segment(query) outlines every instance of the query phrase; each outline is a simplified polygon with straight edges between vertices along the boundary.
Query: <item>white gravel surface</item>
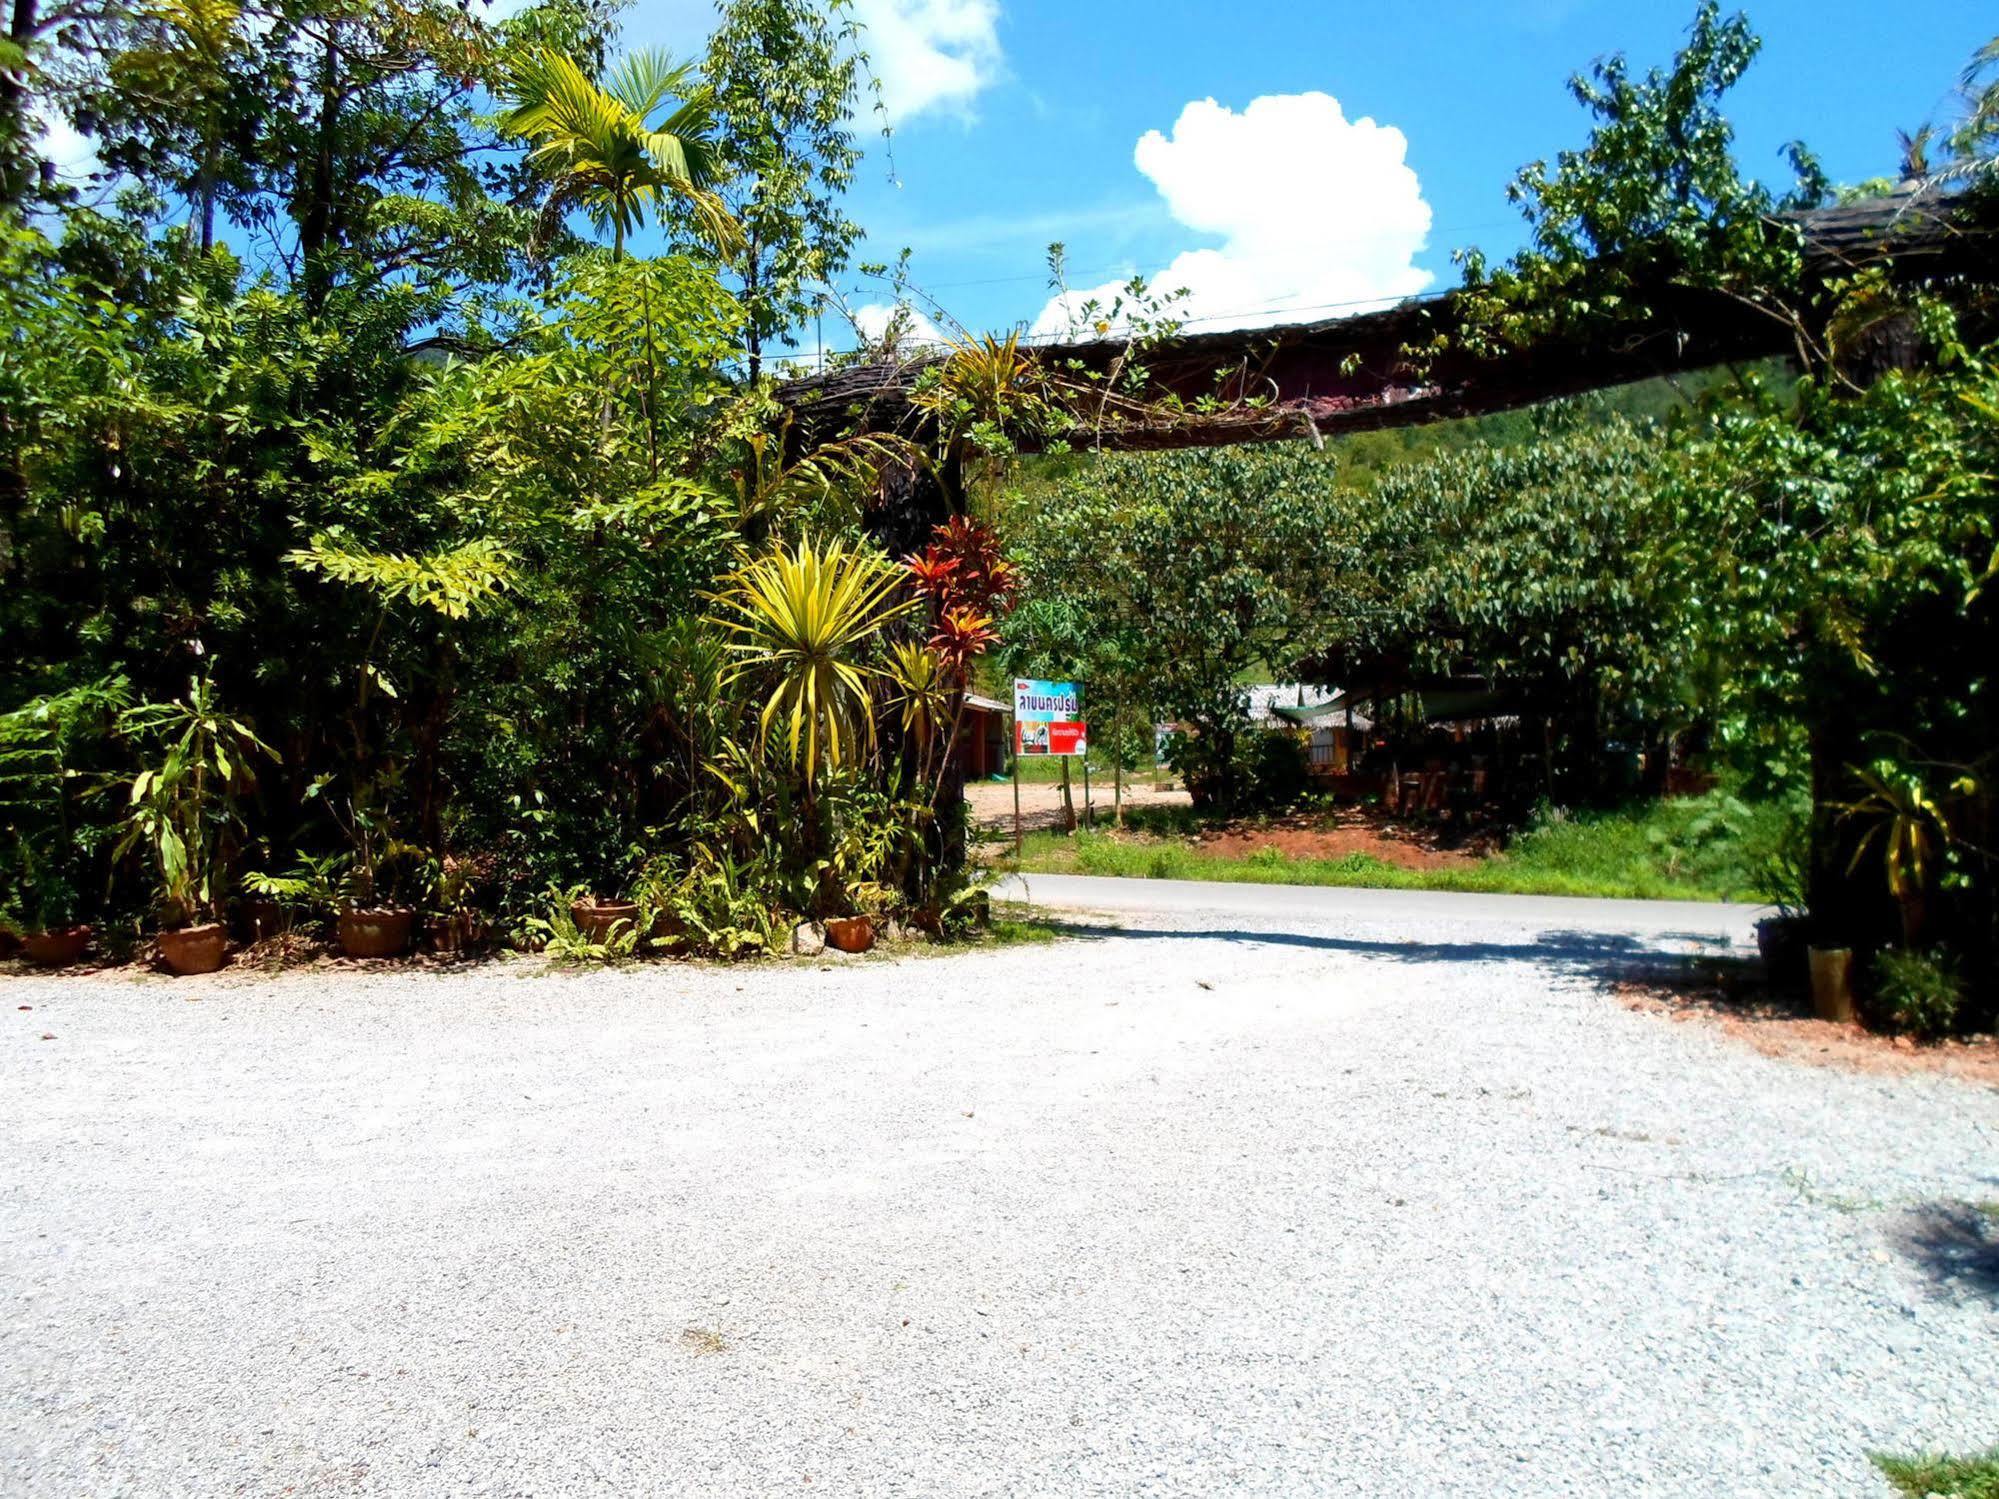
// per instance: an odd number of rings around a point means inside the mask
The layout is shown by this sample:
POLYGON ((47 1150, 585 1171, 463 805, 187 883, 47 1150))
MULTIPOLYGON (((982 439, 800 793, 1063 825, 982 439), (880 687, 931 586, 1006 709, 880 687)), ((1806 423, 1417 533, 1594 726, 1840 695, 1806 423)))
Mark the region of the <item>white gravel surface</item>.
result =
POLYGON ((1849 1075, 1764 1059, 1705 1029, 1628 1011, 1603 990, 1599 959, 1625 950, 1599 933, 1543 934, 1539 909, 1519 920, 1337 916, 1263 935, 1242 912, 1122 918, 1134 934, 939 959, 557 975, 520 961, 455 973, 0 980, 0 1489, 13 1495, 682 1494, 1882 1495, 1864 1452, 1999 1441, 1999 1318, 1990 1266, 1921 1247, 1932 1207, 1999 1197, 1999 1094, 1943 1079, 1849 1075))

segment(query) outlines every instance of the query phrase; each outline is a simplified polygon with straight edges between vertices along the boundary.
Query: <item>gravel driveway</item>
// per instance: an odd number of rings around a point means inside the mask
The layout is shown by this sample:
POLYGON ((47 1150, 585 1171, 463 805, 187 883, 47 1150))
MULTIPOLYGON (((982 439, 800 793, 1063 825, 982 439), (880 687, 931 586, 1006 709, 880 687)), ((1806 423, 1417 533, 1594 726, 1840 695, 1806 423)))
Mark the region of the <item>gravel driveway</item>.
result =
POLYGON ((553 975, 524 960, 455 974, 0 981, 0 1491, 21 1494, 776 1494, 1878 1495, 1864 1452, 1999 1441, 1999 1270, 1970 1203, 1999 1197, 1999 1094, 1936 1078, 1855 1076, 1767 1060, 1702 1029, 1624 1010, 1600 982, 1627 943, 1494 920, 1333 917, 1277 935, 1183 910, 1063 945, 894 962, 553 975))

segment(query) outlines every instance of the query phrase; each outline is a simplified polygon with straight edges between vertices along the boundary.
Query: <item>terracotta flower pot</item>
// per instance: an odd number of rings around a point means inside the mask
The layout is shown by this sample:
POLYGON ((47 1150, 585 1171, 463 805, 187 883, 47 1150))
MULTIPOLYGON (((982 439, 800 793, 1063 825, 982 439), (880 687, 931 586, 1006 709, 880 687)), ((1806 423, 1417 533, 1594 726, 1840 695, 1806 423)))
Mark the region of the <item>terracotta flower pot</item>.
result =
POLYGON ((862 916, 829 919, 824 923, 827 942, 839 951, 850 953, 864 953, 871 949, 875 941, 874 923, 870 917, 862 916))
POLYGON ((416 912, 406 908, 342 910, 337 916, 337 934, 340 947, 347 956, 360 959, 378 959, 402 956, 410 951, 416 912))
POLYGON ((433 916, 427 919, 425 928, 427 945, 432 952, 440 954, 462 954, 483 945, 486 937, 483 921, 474 912, 462 911, 443 916, 433 916))
POLYGON ((219 922, 161 931, 157 939, 161 957, 175 974, 184 976, 213 973, 223 965, 227 942, 226 929, 219 922))
POLYGON ((69 928, 27 933, 22 936, 22 950, 29 961, 43 967, 67 967, 79 961, 89 946, 93 929, 87 924, 80 924, 69 928))
POLYGON ((608 940, 614 926, 623 923, 623 931, 627 932, 636 926, 639 914, 637 903, 578 900, 572 904, 571 914, 579 933, 592 944, 602 944, 608 940))

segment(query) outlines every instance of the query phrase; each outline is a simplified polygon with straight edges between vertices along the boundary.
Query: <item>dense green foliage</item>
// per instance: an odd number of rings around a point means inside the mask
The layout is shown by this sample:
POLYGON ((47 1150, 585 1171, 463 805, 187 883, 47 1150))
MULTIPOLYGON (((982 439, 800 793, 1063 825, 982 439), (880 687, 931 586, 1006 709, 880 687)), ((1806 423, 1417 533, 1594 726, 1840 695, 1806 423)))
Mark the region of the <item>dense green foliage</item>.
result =
POLYGON ((616 59, 602 12, 553 0, 492 26, 451 5, 298 6, 252 20, 225 3, 159 0, 29 73, 46 108, 89 108, 106 161, 129 185, 112 203, 0 219, 0 707, 0 919, 17 926, 174 924, 217 914, 240 889, 317 909, 419 904, 442 916, 476 911, 611 956, 605 935, 562 930, 571 897, 633 895, 653 914, 616 942, 737 954, 771 947, 789 918, 865 910, 941 922, 952 909, 954 798, 943 793, 969 672, 1012 597, 1004 562, 977 527, 948 528, 917 560, 885 555, 862 526, 884 462, 924 463, 912 444, 860 441, 801 455, 772 440, 767 393, 742 381, 741 352, 790 322, 803 286, 842 253, 843 119, 859 60, 838 7, 725 5, 709 80, 648 53, 616 59), (630 232, 661 219, 686 232, 678 253, 631 256, 630 232), (814 80, 799 35, 847 71, 814 80))
POLYGON ((1153 717, 1177 721, 1190 730, 1174 762, 1200 803, 1231 807, 1242 789, 1247 709, 1242 677, 1261 663, 1293 660, 1323 635, 1321 616, 1350 586, 1342 571, 1351 557, 1343 516, 1323 487, 1305 480, 1329 473, 1306 452, 1280 450, 1274 453, 1202 452, 1161 460, 1110 457, 1061 486, 1039 509, 1018 542, 1028 601, 1009 628, 1007 657, 1017 671, 1087 678, 1116 723, 1120 705, 1142 703, 1153 717))

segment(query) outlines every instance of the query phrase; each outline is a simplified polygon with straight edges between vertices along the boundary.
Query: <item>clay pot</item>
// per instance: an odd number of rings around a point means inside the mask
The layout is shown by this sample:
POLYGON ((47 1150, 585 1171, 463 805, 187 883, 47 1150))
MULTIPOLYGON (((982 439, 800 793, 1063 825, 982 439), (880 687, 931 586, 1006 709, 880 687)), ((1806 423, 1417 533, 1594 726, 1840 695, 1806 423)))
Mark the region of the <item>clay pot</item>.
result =
POLYGON ((23 952, 30 962, 45 967, 67 967, 79 961, 89 946, 92 930, 88 924, 80 924, 66 929, 27 933, 21 939, 23 952))
POLYGON ((1814 1014, 1820 1019, 1840 1023, 1853 1023, 1857 1016, 1852 982, 1853 953, 1846 949, 1826 949, 1814 947, 1809 950, 1809 964, 1814 1014))
POLYGON ((484 945, 486 935, 483 922, 474 912, 463 911, 427 918, 425 930, 427 945, 434 954, 462 954, 484 945))
POLYGON ((827 943, 840 951, 850 953, 864 953, 871 949, 875 941, 874 923, 870 917, 864 916, 828 919, 824 924, 827 943))
POLYGON ((10 928, 0 927, 0 960, 10 959, 19 951, 21 943, 20 935, 10 928))
POLYGON ((602 944, 609 939, 613 926, 623 923, 622 932, 628 932, 635 927, 639 916, 637 903, 578 900, 571 907, 572 918, 580 934, 592 944, 602 944))
POLYGON ((406 908, 342 910, 337 916, 337 935, 340 947, 347 956, 360 959, 377 959, 403 956, 410 951, 416 912, 406 908))
POLYGON ((161 931, 157 939, 161 957, 175 974, 184 976, 213 973, 223 965, 227 943, 226 929, 219 922, 161 931))

